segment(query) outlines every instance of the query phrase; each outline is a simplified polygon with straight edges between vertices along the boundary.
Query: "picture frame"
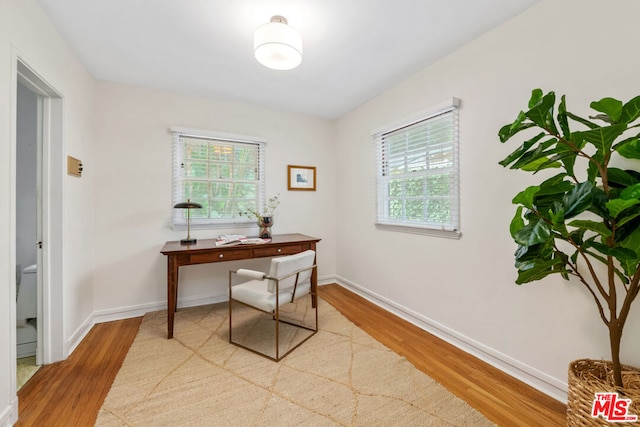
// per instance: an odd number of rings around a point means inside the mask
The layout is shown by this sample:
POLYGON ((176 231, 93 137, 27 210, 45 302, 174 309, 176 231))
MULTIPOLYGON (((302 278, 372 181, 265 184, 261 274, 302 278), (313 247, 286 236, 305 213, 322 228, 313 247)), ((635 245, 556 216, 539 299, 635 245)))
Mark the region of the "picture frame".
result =
POLYGON ((288 165, 288 190, 293 191, 316 191, 316 167, 312 166, 288 165))

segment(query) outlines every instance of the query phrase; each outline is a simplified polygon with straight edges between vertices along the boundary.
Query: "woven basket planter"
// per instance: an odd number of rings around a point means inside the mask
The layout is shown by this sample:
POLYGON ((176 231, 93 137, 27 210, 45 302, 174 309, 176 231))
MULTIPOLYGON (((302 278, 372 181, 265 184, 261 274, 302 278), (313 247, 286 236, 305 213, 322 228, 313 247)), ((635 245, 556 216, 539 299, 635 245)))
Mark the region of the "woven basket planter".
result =
POLYGON ((622 375, 625 388, 621 389, 614 385, 611 362, 607 361, 586 359, 579 359, 569 364, 568 378, 567 425, 571 427, 598 426, 640 427, 640 369, 624 365, 622 375), (591 414, 595 393, 616 392, 623 398, 633 400, 627 413, 639 416, 639 421, 633 422, 608 422, 601 417, 597 418, 591 418, 591 414))

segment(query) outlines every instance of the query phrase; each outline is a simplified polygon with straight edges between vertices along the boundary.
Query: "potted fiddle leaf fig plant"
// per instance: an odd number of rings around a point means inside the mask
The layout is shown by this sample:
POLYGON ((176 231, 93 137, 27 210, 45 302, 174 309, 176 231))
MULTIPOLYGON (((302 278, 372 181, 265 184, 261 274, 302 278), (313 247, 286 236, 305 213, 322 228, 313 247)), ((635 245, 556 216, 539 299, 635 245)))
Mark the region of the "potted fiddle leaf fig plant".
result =
POLYGON ((505 143, 517 135, 522 138, 519 147, 499 163, 503 166, 535 174, 543 170, 546 179, 519 192, 512 201, 517 207, 509 232, 516 243, 515 266, 518 272, 516 283, 521 284, 537 281, 551 275, 558 275, 583 287, 593 298, 598 315, 608 330, 611 361, 592 361, 588 359, 572 362, 569 371, 569 389, 568 418, 579 415, 580 407, 571 405, 584 405, 591 409, 595 392, 617 391, 634 400, 635 413, 640 415, 640 375, 638 369, 621 364, 620 353, 624 327, 640 291, 640 119, 640 95, 625 103, 614 98, 604 98, 589 105, 596 112, 586 119, 568 111, 564 95, 557 101, 555 93, 534 89, 526 111, 521 111, 513 123, 503 126, 499 131, 500 142, 505 143), (603 378, 580 398, 575 381, 592 376, 603 378), (590 374, 581 374, 580 370, 591 370, 590 374), (571 399, 580 399, 588 402, 576 403, 571 399))

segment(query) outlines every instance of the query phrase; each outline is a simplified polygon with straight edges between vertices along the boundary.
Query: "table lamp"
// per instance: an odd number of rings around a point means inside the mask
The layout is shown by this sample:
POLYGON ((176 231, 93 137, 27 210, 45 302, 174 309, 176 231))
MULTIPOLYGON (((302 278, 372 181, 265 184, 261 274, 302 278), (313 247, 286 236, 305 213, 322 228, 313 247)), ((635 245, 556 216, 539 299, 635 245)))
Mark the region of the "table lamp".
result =
POLYGON ((197 243, 197 239, 190 237, 190 210, 196 208, 202 208, 202 205, 198 203, 190 202, 190 199, 187 199, 187 202, 183 202, 175 204, 173 208, 183 209, 187 209, 187 237, 179 242, 184 245, 193 244, 197 243))

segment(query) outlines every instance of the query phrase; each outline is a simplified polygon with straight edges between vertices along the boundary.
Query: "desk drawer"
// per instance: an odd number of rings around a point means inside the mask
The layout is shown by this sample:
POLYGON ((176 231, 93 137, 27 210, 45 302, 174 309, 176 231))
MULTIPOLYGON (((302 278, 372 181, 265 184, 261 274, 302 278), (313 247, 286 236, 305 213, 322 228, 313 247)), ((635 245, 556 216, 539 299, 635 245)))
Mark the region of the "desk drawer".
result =
POLYGON ((282 255, 286 255, 295 254, 303 251, 303 245, 288 245, 286 246, 277 246, 265 248, 258 248, 254 249, 254 255, 257 257, 266 257, 282 255))
POLYGON ((197 254, 190 254, 190 261, 192 264, 207 263, 221 261, 239 260, 244 259, 250 258, 250 253, 246 251, 242 250, 226 250, 222 251, 215 251, 207 253, 197 254))

